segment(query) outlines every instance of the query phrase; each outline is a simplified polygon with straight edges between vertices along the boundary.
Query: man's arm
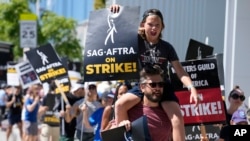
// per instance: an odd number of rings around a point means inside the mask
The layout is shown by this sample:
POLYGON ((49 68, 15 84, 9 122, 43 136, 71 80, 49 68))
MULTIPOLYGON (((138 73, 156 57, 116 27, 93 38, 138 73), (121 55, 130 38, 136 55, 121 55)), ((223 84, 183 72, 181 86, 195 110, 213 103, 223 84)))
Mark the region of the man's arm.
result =
POLYGON ((71 122, 73 118, 75 118, 78 114, 79 116, 79 109, 77 105, 75 103, 72 108, 70 105, 66 105, 66 109, 64 119, 65 117, 65 121, 68 123, 71 122))

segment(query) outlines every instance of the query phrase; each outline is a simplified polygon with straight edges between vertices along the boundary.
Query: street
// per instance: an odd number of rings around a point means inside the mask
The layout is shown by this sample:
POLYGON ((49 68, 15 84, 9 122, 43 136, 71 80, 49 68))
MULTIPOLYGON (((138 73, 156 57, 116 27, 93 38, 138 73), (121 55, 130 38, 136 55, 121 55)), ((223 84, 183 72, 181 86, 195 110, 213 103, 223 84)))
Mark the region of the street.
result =
MULTIPOLYGON (((10 141, 21 141, 20 134, 19 136, 19 131, 16 125, 14 126, 13 127, 13 132, 10 137, 9 140, 10 141)), ((3 141, 7 141, 6 138, 6 130, 5 130, 7 126, 8 125, 8 121, 6 120, 5 119, 2 123, 2 129, 0 131, 0 135, 1 139, 0 140, 3 141), (4 130, 2 130, 3 128, 4 130)))

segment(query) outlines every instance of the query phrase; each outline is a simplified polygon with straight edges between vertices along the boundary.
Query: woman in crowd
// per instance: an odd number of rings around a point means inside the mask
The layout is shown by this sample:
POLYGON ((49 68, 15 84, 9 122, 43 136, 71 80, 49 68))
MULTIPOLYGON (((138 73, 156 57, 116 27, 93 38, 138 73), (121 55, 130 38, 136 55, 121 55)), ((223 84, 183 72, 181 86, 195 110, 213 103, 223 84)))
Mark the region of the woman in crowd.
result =
POLYGON ((118 99, 130 89, 133 87, 127 82, 123 83, 119 83, 116 89, 115 93, 115 97, 112 105, 106 106, 103 113, 101 125, 101 131, 104 130, 110 129, 113 124, 115 123, 114 116, 114 104, 117 99, 118 99))
POLYGON ((241 106, 242 106, 243 103, 245 99, 244 93, 242 89, 239 89, 241 88, 237 85, 230 91, 228 99, 229 103, 226 113, 227 124, 229 125, 230 123, 230 121, 234 112, 241 106))

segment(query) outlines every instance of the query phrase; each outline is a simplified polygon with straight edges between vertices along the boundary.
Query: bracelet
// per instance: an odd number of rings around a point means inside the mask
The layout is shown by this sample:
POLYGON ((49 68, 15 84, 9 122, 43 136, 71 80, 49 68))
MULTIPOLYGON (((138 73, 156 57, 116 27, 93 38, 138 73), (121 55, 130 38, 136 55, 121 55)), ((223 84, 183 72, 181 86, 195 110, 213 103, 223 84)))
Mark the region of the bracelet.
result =
POLYGON ((191 88, 195 87, 191 84, 192 85, 188 85, 187 88, 190 92, 191 88))

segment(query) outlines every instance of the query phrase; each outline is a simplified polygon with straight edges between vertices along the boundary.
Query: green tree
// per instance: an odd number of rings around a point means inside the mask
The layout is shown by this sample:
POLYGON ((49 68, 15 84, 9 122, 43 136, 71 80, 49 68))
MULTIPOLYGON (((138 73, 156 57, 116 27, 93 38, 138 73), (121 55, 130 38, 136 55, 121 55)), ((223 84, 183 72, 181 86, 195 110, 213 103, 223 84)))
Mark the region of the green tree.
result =
MULTIPOLYGON (((38 37, 37 41, 39 46, 40 45, 50 42, 55 48, 58 54, 62 57, 66 56, 71 60, 82 60, 82 54, 81 47, 79 41, 76 37, 76 33, 75 31, 76 25, 76 21, 60 16, 48 11, 44 11, 39 21, 37 21, 38 25, 38 32, 37 30, 38 37)), ((19 29, 19 18, 21 13, 31 13, 31 11, 28 4, 28 0, 13 0, 9 3, 4 3, 0 5, 0 40, 13 43, 14 45, 14 53, 15 59, 22 57, 23 53, 22 48, 20 48, 19 29)))
POLYGON ((105 8, 105 4, 106 0, 95 0, 94 3, 94 9, 96 10, 100 9, 105 8))
POLYGON ((31 12, 28 7, 28 3, 26 2, 25 4, 24 0, 13 0, 9 3, 1 3, 0 8, 0 40, 13 43, 14 47, 14 56, 22 56, 22 50, 19 49, 19 13, 29 13, 31 12))
POLYGON ((76 59, 76 58, 80 59, 82 55, 81 47, 78 40, 75 35, 76 35, 74 28, 75 30, 77 22, 72 19, 66 19, 65 17, 56 15, 56 14, 49 11, 44 11, 41 18, 42 26, 41 31, 42 35, 46 37, 53 45, 60 56, 66 56, 71 60, 76 59))

